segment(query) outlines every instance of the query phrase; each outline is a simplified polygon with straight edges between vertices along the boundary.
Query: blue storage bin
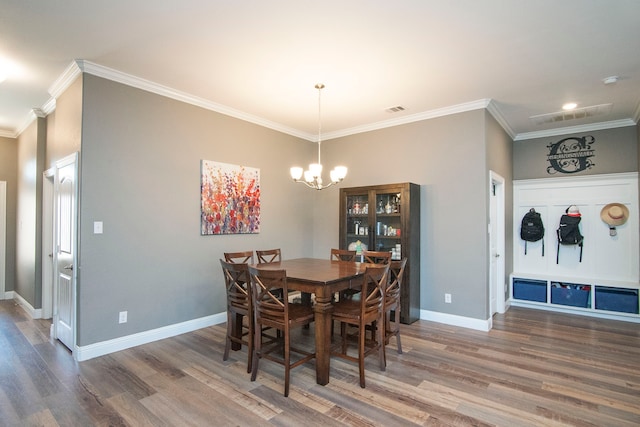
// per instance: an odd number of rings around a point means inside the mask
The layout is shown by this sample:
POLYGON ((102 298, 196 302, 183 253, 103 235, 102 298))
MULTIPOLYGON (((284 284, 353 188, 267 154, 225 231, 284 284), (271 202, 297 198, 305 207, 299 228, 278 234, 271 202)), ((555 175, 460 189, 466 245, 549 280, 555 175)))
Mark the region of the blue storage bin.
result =
POLYGON ((539 280, 527 279, 514 278, 512 287, 513 297, 515 299, 540 302, 547 302, 547 282, 539 280))
POLYGON ((590 297, 591 286, 587 285, 580 285, 557 282, 551 282, 551 303, 555 304, 586 308, 590 307, 590 302, 589 295, 590 297))
POLYGON ((633 289, 600 287, 596 285, 595 292, 595 307, 596 309, 637 314, 639 309, 638 290, 633 289))

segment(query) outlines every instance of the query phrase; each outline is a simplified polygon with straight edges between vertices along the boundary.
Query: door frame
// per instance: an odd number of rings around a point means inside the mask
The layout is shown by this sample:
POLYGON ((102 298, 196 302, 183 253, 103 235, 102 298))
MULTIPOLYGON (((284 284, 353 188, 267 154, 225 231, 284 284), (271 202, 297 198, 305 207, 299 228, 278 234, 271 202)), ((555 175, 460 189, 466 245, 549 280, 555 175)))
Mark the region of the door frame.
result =
POLYGON ((53 199, 53 214, 52 218, 53 224, 52 228, 53 236, 53 264, 52 268, 53 276, 53 304, 51 338, 58 339, 58 333, 57 329, 58 323, 58 290, 57 281, 60 273, 58 255, 57 257, 59 241, 58 218, 57 218, 59 207, 57 202, 59 190, 59 177, 58 170, 70 164, 75 163, 75 188, 73 212, 73 219, 72 236, 74 251, 73 251, 71 275, 72 279, 71 297, 72 315, 71 327, 72 331, 72 345, 70 349, 73 355, 74 359, 77 359, 76 345, 77 335, 77 286, 78 236, 79 212, 78 214, 79 200, 79 185, 78 181, 79 173, 79 161, 80 157, 78 151, 57 161, 54 168, 54 181, 52 197, 53 199))
POLYGON ((490 318, 493 314, 491 306, 491 300, 495 294, 496 300, 496 311, 503 314, 506 310, 505 248, 506 242, 505 225, 506 221, 505 200, 505 179, 494 171, 490 171, 489 176, 489 191, 490 197, 495 190, 496 204, 497 202, 496 218, 489 218, 490 223, 489 227, 490 233, 492 228, 491 224, 495 224, 496 236, 496 255, 498 255, 496 262, 496 277, 491 277, 491 265, 493 254, 489 253, 489 274, 490 278, 489 291, 489 304, 490 318))
POLYGON ((54 209, 54 187, 55 169, 51 168, 43 173, 42 208, 42 309, 41 311, 43 319, 48 319, 53 317, 54 280, 55 276, 54 273, 55 234, 54 225, 55 216, 54 209))

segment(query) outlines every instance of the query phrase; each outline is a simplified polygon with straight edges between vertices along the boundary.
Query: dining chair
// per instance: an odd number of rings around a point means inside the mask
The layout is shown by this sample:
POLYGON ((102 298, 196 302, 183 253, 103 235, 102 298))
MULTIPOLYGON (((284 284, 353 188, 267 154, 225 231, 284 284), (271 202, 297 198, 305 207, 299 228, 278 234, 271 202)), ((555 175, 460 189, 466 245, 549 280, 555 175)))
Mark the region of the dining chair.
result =
POLYGON ((383 328, 377 328, 377 340, 366 340, 366 326, 375 322, 382 326, 384 319, 383 312, 384 294, 389 272, 389 265, 382 266, 367 266, 364 275, 360 300, 345 299, 333 304, 332 319, 341 322, 341 342, 338 350, 332 348, 332 355, 358 363, 360 386, 365 388, 365 380, 364 363, 365 357, 377 351, 378 355, 380 370, 385 371, 384 348, 384 333, 383 328), (348 339, 346 325, 356 326, 356 331, 358 347, 358 356, 356 357, 348 353, 348 339))
POLYGON ((224 255, 225 261, 232 263, 236 263, 253 264, 255 263, 254 259, 254 255, 253 251, 242 251, 240 252, 225 252, 224 255))
POLYGON ((388 264, 391 260, 391 252, 381 251, 373 251, 365 250, 361 253, 363 254, 364 262, 378 264, 388 264))
POLYGON ((256 254, 258 259, 258 264, 265 263, 277 262, 281 261, 281 251, 278 247, 277 249, 263 250, 256 250, 256 254))
POLYGON ((255 381, 258 372, 259 360, 263 358, 283 365, 285 369, 284 390, 284 397, 289 396, 290 370, 314 358, 316 354, 303 349, 297 348, 291 345, 291 330, 308 324, 314 319, 314 312, 311 306, 289 303, 288 296, 286 270, 263 270, 250 266, 249 270, 251 282, 251 289, 255 329, 266 327, 274 328, 281 332, 276 341, 265 346, 261 334, 255 334, 252 362, 251 381, 255 381), (299 354, 295 361, 291 361, 291 353, 299 354), (275 290, 282 290, 282 298, 274 293, 275 290))
MULTIPOLYGON (((330 254, 330 260, 347 261, 356 261, 357 252, 354 250, 348 250, 332 248, 330 254)), ((338 293, 339 298, 349 298, 358 293, 360 291, 356 289, 346 289, 338 293)), ((332 331, 333 333, 333 326, 332 331)))
MULTIPOLYGON (((402 284, 407 259, 406 257, 401 260, 392 260, 389 265, 389 280, 385 290, 385 294, 383 307, 384 315, 384 346, 388 345, 392 337, 396 336, 397 350, 398 354, 402 354, 402 350, 400 332, 400 313, 401 307, 400 303, 402 284), (393 310, 393 322, 391 322, 391 311, 393 310)), ((386 350, 384 351, 385 367, 386 365, 386 350)))
POLYGON ((356 257, 356 251, 354 250, 346 250, 333 248, 331 249, 330 258, 331 260, 346 261, 355 261, 356 257))
POLYGON ((230 349, 233 343, 247 346, 248 355, 247 372, 251 372, 253 352, 254 332, 254 323, 253 319, 249 270, 247 263, 233 263, 220 259, 225 282, 227 301, 227 327, 225 348, 223 357, 224 362, 228 359, 230 349), (246 317, 246 323, 243 321, 246 317))

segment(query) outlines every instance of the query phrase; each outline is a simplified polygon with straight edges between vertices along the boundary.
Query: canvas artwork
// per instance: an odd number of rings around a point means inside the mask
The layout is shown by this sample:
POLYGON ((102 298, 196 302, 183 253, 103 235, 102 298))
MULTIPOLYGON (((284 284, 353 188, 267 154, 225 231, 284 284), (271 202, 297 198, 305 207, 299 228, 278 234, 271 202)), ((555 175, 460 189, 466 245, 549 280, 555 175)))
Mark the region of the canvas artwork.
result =
POLYGON ((201 160, 201 234, 206 235, 259 233, 260 227, 260 169, 205 160, 201 160))

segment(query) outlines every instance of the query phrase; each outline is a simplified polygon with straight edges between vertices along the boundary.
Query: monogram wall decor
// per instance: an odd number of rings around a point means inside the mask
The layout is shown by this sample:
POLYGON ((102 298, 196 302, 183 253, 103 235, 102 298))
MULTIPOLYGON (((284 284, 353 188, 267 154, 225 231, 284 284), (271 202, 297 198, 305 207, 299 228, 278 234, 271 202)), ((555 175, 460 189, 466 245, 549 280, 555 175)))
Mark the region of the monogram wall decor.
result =
POLYGON ((548 174, 554 174, 558 173, 569 174, 580 172, 592 168, 595 164, 592 158, 595 157, 595 150, 591 147, 595 142, 595 138, 591 135, 580 137, 569 137, 548 145, 549 153, 547 157, 549 164, 547 171, 548 174))

